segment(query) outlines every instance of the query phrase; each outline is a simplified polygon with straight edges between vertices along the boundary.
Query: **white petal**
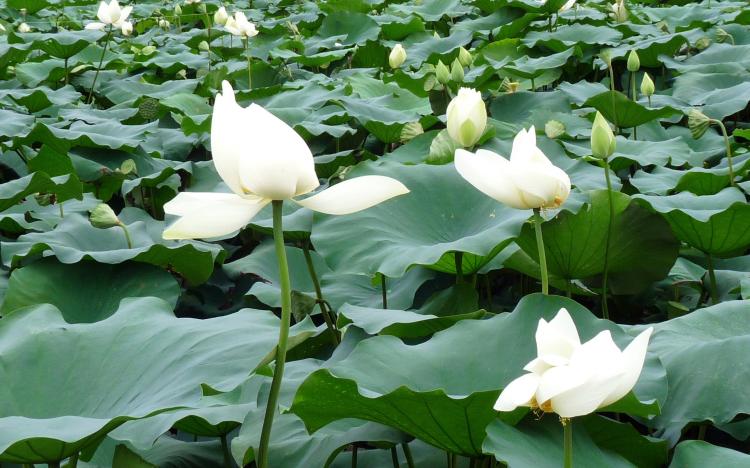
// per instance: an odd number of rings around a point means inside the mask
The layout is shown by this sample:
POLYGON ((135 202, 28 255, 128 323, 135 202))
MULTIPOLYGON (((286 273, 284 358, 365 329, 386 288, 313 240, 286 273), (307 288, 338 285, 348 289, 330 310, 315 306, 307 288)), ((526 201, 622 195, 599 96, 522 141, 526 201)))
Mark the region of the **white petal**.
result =
POLYGON ((97 13, 97 17, 101 22, 109 25, 112 21, 108 6, 103 0, 99 5, 97 13))
POLYGON ((536 164, 512 163, 515 173, 515 182, 521 196, 530 207, 538 208, 542 207, 553 208, 562 204, 567 198, 570 192, 570 180, 566 173, 554 165, 536 164))
POLYGON ((553 366, 539 358, 535 358, 523 367, 523 370, 534 373, 540 375, 552 367, 553 366))
POLYGON ((539 385, 536 395, 538 404, 546 402, 558 395, 564 393, 573 388, 577 388, 585 382, 587 378, 587 374, 580 369, 567 366, 557 366, 549 369, 542 374, 540 378, 539 385))
POLYGON ((119 20, 121 22, 125 21, 128 17, 132 11, 133 7, 131 6, 125 6, 127 7, 122 8, 119 20))
POLYGON ((215 193, 190 193, 182 192, 164 206, 165 213, 182 216, 163 232, 163 239, 191 239, 216 237, 230 234, 244 227, 270 200, 255 198, 243 198, 235 194, 215 193))
POLYGON ((511 207, 522 209, 528 208, 523 203, 513 181, 513 170, 508 160, 497 154, 486 150, 478 150, 475 154, 459 148, 454 155, 455 167, 461 176, 476 188, 492 198, 511 207))
POLYGON ((409 193, 409 189, 396 179, 384 176, 370 175, 346 180, 306 199, 297 201, 301 206, 323 213, 337 215, 347 214, 363 210, 383 202, 396 196, 409 193))
POLYGON ((551 163, 541 150, 536 145, 536 138, 535 127, 531 126, 528 131, 522 129, 515 137, 513 143, 510 160, 513 164, 520 163, 530 164, 533 163, 551 165, 551 163))
POLYGON ((538 357, 550 365, 556 365, 567 364, 573 353, 581 344, 575 324, 566 309, 563 307, 549 323, 540 318, 535 337, 537 345, 537 353, 538 357))
POLYGON ((106 25, 103 23, 97 22, 93 22, 88 24, 85 26, 85 29, 90 30, 99 30, 103 29, 106 25))
POLYGON ((529 406, 529 405, 537 390, 539 383, 539 376, 533 373, 529 373, 517 378, 508 384, 503 390, 499 396, 493 408, 497 411, 512 411, 520 406, 529 406))
POLYGON ((622 363, 624 371, 618 380, 618 384, 610 393, 600 406, 605 406, 614 403, 624 397, 635 385, 641 373, 643 366, 650 337, 653 331, 653 327, 650 327, 639 334, 622 352, 622 363))
POLYGON ((121 9, 117 0, 112 0, 109 5, 108 9, 110 17, 112 23, 118 22, 121 16, 121 9))
POLYGON ((243 108, 236 103, 231 85, 226 80, 223 84, 223 93, 217 96, 212 119, 211 140, 214 163, 219 174, 232 190, 239 194, 250 193, 264 198, 282 200, 306 193, 316 188, 319 184, 315 171, 313 157, 305 142, 295 131, 280 119, 256 104, 243 108))

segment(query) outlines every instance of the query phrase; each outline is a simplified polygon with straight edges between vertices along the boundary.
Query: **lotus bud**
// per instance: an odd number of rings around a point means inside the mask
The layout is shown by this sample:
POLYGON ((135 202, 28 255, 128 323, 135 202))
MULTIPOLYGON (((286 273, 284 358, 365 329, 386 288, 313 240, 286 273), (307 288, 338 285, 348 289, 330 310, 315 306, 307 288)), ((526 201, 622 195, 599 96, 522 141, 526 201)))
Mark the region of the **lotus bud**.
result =
POLYGON ((460 47, 458 57, 458 59, 462 66, 467 67, 473 62, 473 58, 470 52, 463 47, 460 47))
POLYGON ((624 0, 620 0, 610 5, 611 15, 616 22, 621 23, 627 21, 629 14, 627 8, 625 7, 624 0))
POLYGON ((451 80, 457 83, 463 82, 464 78, 464 71, 462 66, 458 59, 455 59, 452 64, 451 69, 451 80))
POLYGON ((121 225, 121 222, 109 205, 105 203, 101 203, 94 208, 90 213, 90 221, 93 226, 100 229, 105 229, 121 225))
POLYGON ((487 114, 485 105, 480 92, 470 88, 460 88, 456 97, 452 99, 447 108, 446 114, 447 120, 447 129, 450 136, 459 144, 464 147, 470 147, 477 143, 483 134, 485 130, 487 122, 487 114))
POLYGON ((170 23, 168 20, 164 19, 160 19, 158 22, 158 26, 163 29, 167 31, 170 27, 170 23))
POLYGON ((627 61, 627 67, 628 71, 633 72, 637 72, 640 68, 640 60, 636 50, 631 50, 628 56, 627 61))
POLYGON ((182 14, 182 9, 180 5, 178 4, 176 4, 174 8, 174 14, 179 16, 180 15, 182 14))
POLYGON ((224 6, 221 6, 214 14, 214 22, 219 25, 225 25, 229 16, 224 6))
POLYGON ((655 87, 654 83, 650 77, 648 73, 644 73, 640 88, 642 94, 649 97, 653 95, 655 91, 655 87))
POLYGON ((592 127, 591 136, 591 149, 593 157, 600 159, 605 159, 612 155, 616 148, 616 142, 615 137, 609 124, 605 118, 598 111, 597 113, 592 127))
POLYGON ((698 39, 695 44, 696 49, 700 50, 704 50, 705 49, 711 45, 711 39, 705 36, 698 39))
POLYGON ((199 43, 198 48, 200 51, 204 51, 206 52, 210 50, 210 47, 207 41, 204 40, 199 43))
POLYGON ((145 55, 150 55, 156 52, 156 47, 152 45, 149 45, 144 47, 140 50, 140 54, 145 55))
POLYGON ((20 33, 29 33, 31 30, 30 26, 27 23, 23 22, 17 27, 17 31, 20 33))
POLYGON ((564 134, 565 132, 565 128, 564 124, 556 120, 551 120, 546 123, 544 128, 546 136, 551 139, 554 139, 564 134))
POLYGON ((732 45, 735 45, 735 41, 732 35, 725 30, 721 28, 717 28, 716 31, 716 42, 721 43, 727 42, 728 41, 732 43, 732 45))
POLYGON ((391 51, 389 55, 389 64, 391 68, 396 69, 400 67, 405 61, 407 57, 406 52, 404 48, 401 44, 396 44, 391 51))
POLYGON ((693 107, 688 113, 688 126, 692 135, 693 139, 698 139, 702 137, 705 133, 711 124, 711 119, 699 110, 693 107))
POLYGON ((440 84, 447 84, 450 80, 450 71, 446 65, 441 61, 439 60, 435 68, 436 78, 440 84))
POLYGON ((120 172, 124 175, 127 175, 132 173, 136 173, 137 169, 136 162, 132 159, 128 159, 124 161, 123 162, 119 168, 120 172))
POLYGON ((133 30, 133 25, 132 23, 128 21, 124 21, 121 25, 121 31, 124 36, 129 36, 132 34, 133 30))

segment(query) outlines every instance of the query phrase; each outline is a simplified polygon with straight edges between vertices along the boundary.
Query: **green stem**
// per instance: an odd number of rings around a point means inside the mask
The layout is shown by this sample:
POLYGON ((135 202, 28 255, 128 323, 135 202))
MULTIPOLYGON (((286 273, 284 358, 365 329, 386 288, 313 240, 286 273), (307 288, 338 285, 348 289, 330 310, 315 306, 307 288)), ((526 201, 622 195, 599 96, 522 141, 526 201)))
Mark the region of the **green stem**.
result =
POLYGON ((382 305, 383 309, 387 309, 388 307, 387 296, 387 291, 386 276, 382 273, 380 273, 381 281, 381 285, 382 305))
POLYGON ((455 253, 455 258, 456 280, 456 284, 464 283, 464 277, 462 265, 463 256, 463 252, 457 251, 455 253))
POLYGON ((63 204, 64 203, 60 202, 58 203, 59 213, 59 214, 61 218, 64 218, 64 211, 63 204))
POLYGON ((118 225, 123 230, 127 244, 128 248, 131 249, 133 248, 132 240, 126 225, 120 222, 118 225))
POLYGON ((710 293, 713 305, 720 303, 719 302, 717 284, 713 262, 712 256, 710 254, 706 254, 707 260, 708 273, 710 282, 710 293))
POLYGON ((251 63, 251 57, 249 53, 249 39, 244 37, 243 41, 244 45, 245 53, 247 57, 248 80, 248 90, 252 90, 252 86, 251 63))
POLYGON ((222 449, 225 468, 233 468, 234 466, 232 459, 231 453, 229 447, 226 434, 220 436, 221 445, 222 449))
POLYGON ((98 67, 97 67, 91 88, 87 99, 87 103, 91 104, 96 83, 100 72, 109 42, 111 37, 112 29, 112 25, 110 25, 108 29, 104 48, 103 48, 98 67))
POLYGON ((351 467, 353 468, 357 468, 358 458, 358 447, 356 443, 354 443, 352 448, 351 467))
POLYGON ((77 468, 80 454, 76 453, 70 457, 66 466, 66 468, 77 468))
POLYGON ((533 220, 536 236, 536 240, 538 249, 539 261, 541 272, 542 290, 543 294, 548 295, 549 293, 548 273, 547 269, 546 258, 542 233, 541 226, 543 219, 540 213, 541 210, 538 208, 534 210, 533 220))
POLYGON ((412 454, 409 446, 408 443, 401 443, 407 463, 408 468, 415 468, 415 466, 412 454))
POLYGON ((609 255, 611 239, 614 228, 614 211, 613 192, 610 175, 609 165, 607 159, 603 159, 602 161, 605 174, 605 179, 607 184, 608 194, 609 216, 609 220, 605 242, 604 265, 602 287, 602 315, 604 319, 609 319, 608 302, 608 284, 609 262, 609 255))
POLYGON ((291 290, 289 272, 284 242, 282 222, 282 214, 283 200, 274 200, 272 204, 273 210, 273 232, 275 251, 279 266, 281 290, 281 298, 282 310, 278 344, 276 352, 276 363, 264 419, 258 453, 258 468, 268 468, 268 450, 273 422, 277 409, 278 398, 284 370, 291 315, 291 290))
POLYGON ((316 295, 316 299, 327 327, 331 334, 334 346, 338 346, 340 342, 338 332, 333 322, 332 316, 330 315, 323 297, 322 290, 320 284, 313 262, 310 252, 308 242, 304 242, 303 251, 307 266, 308 272, 312 280, 316 295))
POLYGON ((535 80, 532 76, 531 81, 531 85, 532 91, 535 91, 535 80))
POLYGON ((393 468, 400 468, 400 465, 398 459, 397 447, 395 446, 390 449, 391 457, 392 464, 393 468))
MULTIPOLYGON (((630 72, 631 92, 631 98, 634 103, 637 103, 637 95, 635 74, 634 72, 630 72)), ((637 126, 633 128, 633 139, 637 141, 637 126)))
POLYGON ((56 461, 52 462, 49 462, 48 464, 48 468, 60 468, 61 464, 60 465, 60 461, 56 461))
POLYGON ((64 84, 67 85, 68 85, 69 81, 68 58, 69 57, 65 57, 64 62, 64 69, 65 73, 64 84))
POLYGON ((733 165, 732 162, 732 158, 731 147, 726 129, 724 125, 720 120, 712 119, 712 122, 717 124, 720 128, 725 142, 729 173, 730 183, 731 186, 735 186, 733 165))
POLYGON ((563 425, 564 431, 564 468, 573 468, 573 440, 572 419, 568 418, 562 418, 561 421, 563 425))

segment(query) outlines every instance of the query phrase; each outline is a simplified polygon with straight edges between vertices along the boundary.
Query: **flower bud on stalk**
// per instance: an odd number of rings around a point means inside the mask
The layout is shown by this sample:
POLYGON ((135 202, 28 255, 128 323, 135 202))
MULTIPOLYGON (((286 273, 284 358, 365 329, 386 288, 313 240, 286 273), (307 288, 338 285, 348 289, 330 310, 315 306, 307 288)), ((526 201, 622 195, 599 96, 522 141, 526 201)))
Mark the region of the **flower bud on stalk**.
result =
POLYGON ((637 72, 640 68, 640 62, 639 57, 636 50, 631 50, 628 56, 627 61, 627 67, 628 71, 633 72, 637 72))
POLYGON ((435 68, 436 78, 439 83, 445 85, 450 81, 450 71, 446 65, 441 61, 439 60, 435 68))
POLYGON ((460 88, 456 97, 452 99, 448 105, 446 113, 447 121, 447 129, 450 137, 463 147, 470 147, 477 143, 485 131, 487 120, 487 115, 485 105, 480 92, 470 88, 460 88))
POLYGON ((452 64, 451 69, 451 80, 457 83, 463 82, 464 78, 464 71, 462 66, 458 59, 455 59, 452 64))
POLYGON ((615 137, 609 124, 605 118, 598 111, 597 113, 592 127, 591 136, 591 145, 592 155, 598 159, 606 159, 613 154, 616 148, 616 142, 615 137))
POLYGON ((389 55, 389 64, 391 68, 396 69, 400 67, 406 61, 407 55, 405 50, 401 44, 396 44, 391 51, 389 55))
POLYGON ((458 57, 458 59, 462 66, 467 67, 473 62, 473 58, 470 52, 463 47, 460 47, 458 57))

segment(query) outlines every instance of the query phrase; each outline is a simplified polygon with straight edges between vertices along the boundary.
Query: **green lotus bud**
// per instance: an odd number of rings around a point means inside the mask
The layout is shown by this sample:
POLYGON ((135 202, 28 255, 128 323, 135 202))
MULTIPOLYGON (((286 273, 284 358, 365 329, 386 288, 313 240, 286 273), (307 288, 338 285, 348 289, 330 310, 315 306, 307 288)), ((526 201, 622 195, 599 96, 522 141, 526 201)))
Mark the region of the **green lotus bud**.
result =
POLYGON ((441 84, 447 84, 450 80, 450 71, 446 65, 441 61, 439 60, 435 68, 435 72, 437 80, 441 84))
POLYGON ((732 35, 725 30, 721 28, 717 28, 716 31, 716 42, 721 43, 727 42, 727 41, 731 42, 732 45, 735 45, 735 41, 732 35))
POLYGON ((207 41, 204 40, 199 43, 198 48, 199 50, 204 51, 206 52, 210 50, 210 47, 207 41))
POLYGON ((565 132, 565 128, 564 124, 556 120, 551 120, 546 123, 544 128, 546 136, 551 139, 554 139, 564 134, 565 132))
POLYGON ((180 15, 182 14, 182 9, 180 5, 178 4, 176 4, 174 8, 174 14, 179 16, 180 15))
POLYGON ((627 67, 628 71, 633 72, 637 72, 640 68, 640 62, 639 57, 636 50, 631 50, 628 56, 627 61, 627 67))
POLYGON ((640 88, 642 94, 649 97, 653 95, 655 91, 655 87, 654 83, 650 77, 648 73, 644 73, 640 88))
POLYGON ((591 145, 592 155, 596 158, 601 159, 605 159, 612 155, 616 148, 616 142, 615 137, 609 124, 606 119, 602 116, 600 112, 597 112, 592 128, 591 135, 591 145))
POLYGON ((464 78, 464 71, 462 66, 458 59, 454 59, 451 68, 451 80, 457 83, 463 82, 464 78))
POLYGON ((458 57, 458 59, 462 66, 467 67, 473 62, 473 58, 470 52, 463 47, 460 47, 458 57))
POLYGON ((128 159, 124 161, 123 162, 119 168, 120 172, 124 175, 127 175, 131 173, 136 173, 137 169, 136 162, 132 159, 128 159))
POLYGON ((140 54, 145 55, 150 55, 154 53, 157 49, 154 45, 149 45, 144 47, 140 50, 140 54))
POLYGON ((688 124, 691 134, 694 139, 698 139, 703 136, 711 124, 711 119, 696 108, 694 108, 688 111, 688 124))
POLYGON ((91 210, 89 219, 92 225, 97 228, 105 229, 121 225, 121 222, 109 205, 105 203, 101 203, 91 210))
POLYGON ((701 50, 703 50, 707 48, 711 45, 711 39, 705 36, 698 39, 695 44, 696 49, 701 50))
POLYGON ((406 52, 404 48, 401 44, 396 44, 391 51, 389 55, 389 64, 391 68, 396 69, 400 67, 405 61, 407 57, 406 52))

